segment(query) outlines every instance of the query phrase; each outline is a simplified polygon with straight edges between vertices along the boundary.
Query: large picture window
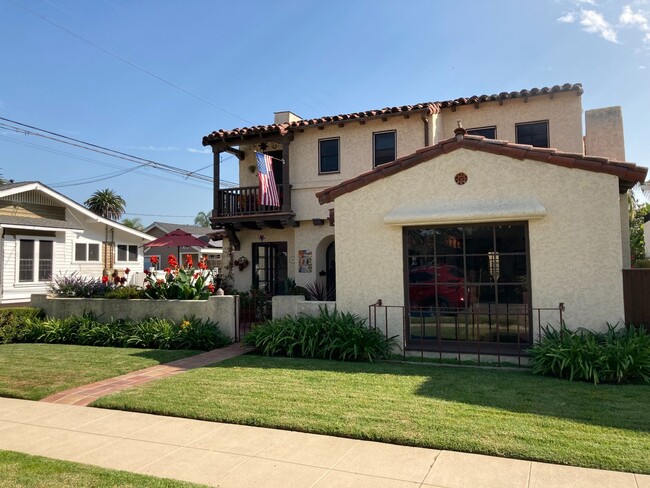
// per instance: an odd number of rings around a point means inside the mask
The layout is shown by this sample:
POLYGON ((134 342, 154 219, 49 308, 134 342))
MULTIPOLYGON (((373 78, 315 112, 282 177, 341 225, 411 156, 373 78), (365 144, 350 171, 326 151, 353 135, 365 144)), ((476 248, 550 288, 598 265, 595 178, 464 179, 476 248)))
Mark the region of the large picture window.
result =
POLYGON ((53 261, 53 241, 26 239, 20 239, 19 244, 18 282, 23 283, 44 282, 52 279, 53 261))
POLYGON ((505 223, 499 224, 404 228, 406 300, 410 314, 410 339, 444 341, 470 341, 516 343, 527 343, 530 339, 529 317, 530 287, 527 228, 527 223, 505 223))

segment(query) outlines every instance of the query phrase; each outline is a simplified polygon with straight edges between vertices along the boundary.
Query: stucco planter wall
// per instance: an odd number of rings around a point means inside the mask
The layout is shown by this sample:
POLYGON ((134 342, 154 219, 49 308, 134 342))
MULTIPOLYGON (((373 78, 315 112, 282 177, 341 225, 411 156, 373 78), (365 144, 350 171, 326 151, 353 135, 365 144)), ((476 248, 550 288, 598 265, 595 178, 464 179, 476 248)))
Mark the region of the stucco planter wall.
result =
POLYGON ((287 316, 296 317, 302 314, 313 316, 318 316, 320 313, 320 308, 326 308, 331 313, 336 309, 336 301, 306 301, 304 296, 279 295, 272 298, 273 319, 282 318, 287 316))
POLYGON ((97 316, 99 321, 107 322, 113 319, 122 319, 139 320, 151 317, 164 318, 177 323, 182 321, 184 317, 194 316, 198 318, 207 319, 217 322, 220 329, 233 340, 235 336, 235 296, 213 296, 206 300, 159 300, 137 299, 128 300, 93 298, 61 298, 49 297, 43 294, 33 294, 31 298, 31 307, 43 309, 49 318, 63 318, 73 315, 81 315, 85 313, 92 313, 97 316))

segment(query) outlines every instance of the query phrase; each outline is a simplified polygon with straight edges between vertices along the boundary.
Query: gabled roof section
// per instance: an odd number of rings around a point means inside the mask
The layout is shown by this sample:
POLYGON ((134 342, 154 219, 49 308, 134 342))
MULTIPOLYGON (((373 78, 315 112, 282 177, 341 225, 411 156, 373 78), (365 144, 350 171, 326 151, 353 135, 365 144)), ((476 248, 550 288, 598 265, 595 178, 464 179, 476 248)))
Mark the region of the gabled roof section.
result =
POLYGON ((461 148, 489 153, 522 160, 527 159, 569 168, 574 168, 594 172, 609 174, 619 177, 619 189, 624 192, 645 179, 648 169, 631 163, 615 161, 605 158, 562 152, 555 149, 534 147, 529 145, 515 144, 506 141, 487 139, 482 136, 466 135, 464 129, 456 129, 456 137, 443 141, 435 145, 426 147, 418 150, 414 153, 378 167, 370 171, 319 192, 316 195, 321 204, 332 202, 338 197, 363 187, 371 183, 381 179, 461 148))
POLYGON ((166 233, 172 232, 177 229, 181 229, 183 231, 196 236, 202 236, 207 234, 211 229, 207 227, 203 227, 195 225, 179 224, 173 223, 159 222, 155 221, 145 228, 144 232, 149 233, 152 229, 157 228, 166 233))
POLYGON ((37 181, 31 181, 29 182, 22 182, 5 185, 0 185, 0 198, 10 196, 15 194, 34 190, 39 191, 60 202, 64 205, 83 214, 99 223, 102 223, 133 235, 145 240, 151 240, 151 236, 145 233, 136 230, 115 221, 104 218, 92 212, 85 207, 72 200, 60 193, 37 181))
POLYGON ((282 136, 293 130, 314 126, 319 126, 391 116, 423 112, 429 114, 436 113, 445 108, 488 102, 532 97, 564 92, 574 92, 580 96, 583 92, 582 84, 567 84, 549 87, 535 88, 489 95, 482 95, 443 101, 426 102, 410 105, 387 107, 380 109, 308 119, 299 120, 290 123, 263 125, 226 130, 221 129, 203 137, 202 144, 206 146, 214 143, 223 142, 235 145, 239 142, 244 142, 247 138, 271 136, 282 136))

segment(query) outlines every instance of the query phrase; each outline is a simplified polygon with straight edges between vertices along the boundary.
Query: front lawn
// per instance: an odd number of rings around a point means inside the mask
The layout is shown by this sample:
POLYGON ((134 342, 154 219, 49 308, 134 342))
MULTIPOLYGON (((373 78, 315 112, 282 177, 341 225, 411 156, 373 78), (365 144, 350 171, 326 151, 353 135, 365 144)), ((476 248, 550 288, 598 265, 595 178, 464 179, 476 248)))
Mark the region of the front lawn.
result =
POLYGON ((401 444, 479 453, 605 469, 650 473, 650 385, 613 386, 571 382, 533 375, 527 371, 506 371, 411 364, 343 363, 318 360, 275 358, 247 355, 99 399, 93 406, 122 409, 200 419, 288 429, 401 444))
POLYGON ((51 459, 8 451, 0 451, 0 487, 36 487, 40 488, 77 487, 104 487, 185 488, 204 486, 184 482, 107 469, 81 464, 51 459))
POLYGON ((174 350, 158 350, 83 346, 50 344, 0 344, 0 396, 36 400, 44 398, 54 393, 97 381, 117 376, 141 369, 193 355, 204 351, 174 350))

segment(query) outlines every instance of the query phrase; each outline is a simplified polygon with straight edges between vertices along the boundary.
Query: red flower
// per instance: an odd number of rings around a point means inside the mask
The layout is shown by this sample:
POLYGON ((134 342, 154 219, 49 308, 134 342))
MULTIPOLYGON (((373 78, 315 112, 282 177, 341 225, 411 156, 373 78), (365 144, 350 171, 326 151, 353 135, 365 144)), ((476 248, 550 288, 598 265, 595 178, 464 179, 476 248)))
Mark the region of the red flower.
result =
POLYGON ((145 269, 144 272, 146 276, 149 276, 151 273, 149 270, 145 269))
POLYGON ((197 279, 201 274, 197 272, 197 274, 196 272, 193 276, 194 279, 197 279))
POLYGON ((204 260, 200 260, 198 264, 198 268, 202 270, 206 270, 207 269, 207 265, 204 260))
POLYGON ((178 267, 178 262, 175 256, 173 255, 169 255, 168 258, 168 263, 171 268, 175 268, 178 267))
POLYGON ((123 277, 120 279, 120 283, 123 285, 125 284, 127 280, 125 279, 127 278, 123 277))
POLYGON ((187 255, 186 258, 185 263, 188 268, 191 268, 193 265, 193 260, 191 255, 187 255))
POLYGON ((106 284, 108 282, 109 278, 107 275, 103 275, 101 279, 104 284, 106 284))
POLYGON ((149 285, 148 283, 146 286, 147 289, 150 289, 151 287, 150 283, 149 285))
POLYGON ((164 271, 165 273, 169 273, 171 272, 171 268, 167 267, 169 268, 165 268, 164 271))
POLYGON ((159 261, 159 258, 156 256, 151 256, 150 259, 151 264, 153 265, 157 265, 159 261))
POLYGON ((207 287, 209 290, 212 295, 215 291, 215 287, 211 282, 207 287))
POLYGON ((130 269, 128 268, 127 267, 124 271, 124 272, 127 276, 130 272, 130 269))
POLYGON ((120 284, 121 280, 122 279, 118 276, 114 276, 113 279, 114 283, 116 284, 120 284))

